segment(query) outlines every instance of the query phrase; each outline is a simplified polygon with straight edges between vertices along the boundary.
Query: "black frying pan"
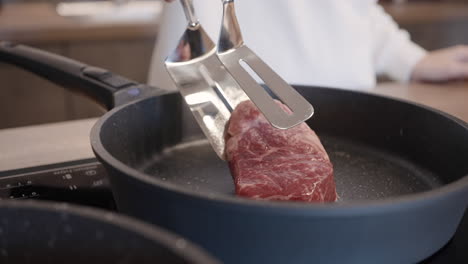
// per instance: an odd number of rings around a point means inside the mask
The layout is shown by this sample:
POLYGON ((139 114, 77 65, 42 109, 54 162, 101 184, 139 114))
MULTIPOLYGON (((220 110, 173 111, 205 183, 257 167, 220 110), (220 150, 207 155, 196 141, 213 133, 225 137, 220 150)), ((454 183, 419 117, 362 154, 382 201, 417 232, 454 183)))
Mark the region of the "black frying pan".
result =
POLYGON ((314 105, 317 114, 307 123, 318 133, 333 162, 340 201, 332 204, 315 204, 292 202, 267 202, 250 200, 234 196, 232 180, 226 164, 217 158, 178 94, 160 94, 159 90, 136 84, 105 71, 21 46, 2 44, 0 51, 0 59, 21 66, 56 82, 69 85, 78 89, 109 107, 120 105, 103 116, 94 127, 91 134, 91 142, 96 155, 107 168, 119 210, 126 213, 166 227, 197 242, 227 263, 414 263, 427 257, 446 244, 453 235, 468 204, 468 128, 466 123, 441 112, 412 103, 358 92, 326 88, 296 86, 297 90, 314 105))
POLYGON ((150 225, 142 223, 133 219, 101 210, 78 206, 73 206, 61 203, 30 201, 0 201, 0 263, 69 263, 73 264, 94 263, 118 263, 122 264, 141 263, 172 263, 176 264, 189 263, 197 264, 218 263, 197 247, 182 238, 150 225))

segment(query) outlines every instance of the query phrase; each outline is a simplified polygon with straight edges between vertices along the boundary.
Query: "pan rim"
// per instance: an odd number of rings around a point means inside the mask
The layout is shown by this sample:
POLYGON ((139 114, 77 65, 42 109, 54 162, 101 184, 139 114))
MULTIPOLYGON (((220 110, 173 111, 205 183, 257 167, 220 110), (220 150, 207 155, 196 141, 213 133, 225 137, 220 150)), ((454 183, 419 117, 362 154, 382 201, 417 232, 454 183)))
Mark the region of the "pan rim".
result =
MULTIPOLYGON (((278 208, 285 214, 332 216, 336 215, 347 216, 373 214, 397 210, 408 209, 425 205, 430 204, 437 200, 441 200, 448 196, 465 194, 468 197, 468 174, 452 182, 430 190, 421 192, 374 200, 360 200, 344 201, 329 203, 312 203, 288 201, 269 201, 255 200, 236 196, 220 195, 209 195, 194 191, 163 181, 130 167, 113 157, 102 144, 100 133, 102 127, 111 116, 127 107, 152 98, 152 97, 145 98, 122 105, 107 112, 96 122, 91 131, 91 143, 93 150, 98 157, 110 165, 116 170, 125 175, 164 191, 170 192, 175 195, 183 196, 192 201, 199 200, 214 206, 235 206, 239 209, 252 210, 264 210, 278 213, 278 208)), ((415 106, 445 117, 468 130, 468 123, 449 114, 428 106, 402 99, 359 91, 351 91, 339 88, 319 87, 313 88, 334 89, 352 93, 364 94, 368 96, 388 99, 415 106)), ((311 86, 294 85, 297 87, 306 87, 310 88, 311 86)), ((468 198, 465 206, 468 206, 468 198)))
POLYGON ((63 202, 28 200, 24 201, 6 200, 0 203, 0 210, 7 209, 12 209, 38 210, 53 213, 66 213, 93 221, 116 226, 130 232, 134 233, 143 238, 166 248, 177 256, 198 263, 219 263, 214 258, 209 255, 201 248, 186 238, 155 225, 151 225, 140 220, 121 214, 101 209, 63 202), (180 240, 184 240, 183 247, 177 246, 180 240))

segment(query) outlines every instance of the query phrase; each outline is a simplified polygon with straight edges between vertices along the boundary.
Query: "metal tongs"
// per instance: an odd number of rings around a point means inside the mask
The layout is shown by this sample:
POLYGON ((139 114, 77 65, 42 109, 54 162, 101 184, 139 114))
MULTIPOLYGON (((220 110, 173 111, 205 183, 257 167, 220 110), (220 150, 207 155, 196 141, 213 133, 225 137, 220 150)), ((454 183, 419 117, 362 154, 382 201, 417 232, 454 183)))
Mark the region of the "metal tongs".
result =
POLYGON ((208 36, 196 17, 191 0, 180 0, 188 22, 187 27, 176 48, 165 61, 166 67, 197 121, 210 142, 213 148, 220 158, 224 160, 224 138, 225 128, 231 113, 240 102, 251 99, 273 126, 282 129, 290 128, 306 120, 312 116, 314 111, 311 105, 244 44, 235 14, 234 0, 223 0, 223 21, 219 41, 217 47, 208 36), (250 72, 255 72, 266 85, 291 111, 286 112, 279 106, 265 89, 255 81, 250 72))

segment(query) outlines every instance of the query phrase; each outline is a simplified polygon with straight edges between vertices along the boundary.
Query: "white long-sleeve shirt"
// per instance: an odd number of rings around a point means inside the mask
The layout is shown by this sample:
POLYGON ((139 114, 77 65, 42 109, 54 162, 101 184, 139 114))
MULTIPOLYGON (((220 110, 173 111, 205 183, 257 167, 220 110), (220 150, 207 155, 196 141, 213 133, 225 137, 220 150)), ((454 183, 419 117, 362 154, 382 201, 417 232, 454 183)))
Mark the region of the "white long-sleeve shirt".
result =
MULTIPOLYGON (((375 86, 377 74, 385 74, 397 81, 407 81, 415 64, 425 55, 425 51, 410 40, 407 32, 401 30, 388 14, 378 5, 376 0, 235 0, 236 12, 245 44, 254 51, 282 77, 289 83, 294 84, 311 85, 361 90, 371 89, 375 86)), ((149 84, 166 89, 176 89, 164 67, 164 60, 176 46, 186 26, 186 21, 180 3, 166 4, 161 20, 161 26, 149 74, 149 84)), ((195 10, 202 25, 216 44, 218 38, 222 15, 222 5, 220 0, 195 0, 195 10)))

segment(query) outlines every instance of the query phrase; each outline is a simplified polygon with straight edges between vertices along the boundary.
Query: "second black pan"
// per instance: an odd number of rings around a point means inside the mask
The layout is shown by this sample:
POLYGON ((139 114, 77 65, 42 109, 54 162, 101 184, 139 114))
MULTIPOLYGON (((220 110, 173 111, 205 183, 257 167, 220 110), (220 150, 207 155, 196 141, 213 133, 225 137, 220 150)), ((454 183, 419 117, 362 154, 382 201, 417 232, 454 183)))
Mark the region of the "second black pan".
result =
POLYGON ((62 203, 39 201, 7 201, 0 201, 0 263, 7 264, 58 263, 77 264, 90 263, 113 264, 131 264, 135 263, 144 264, 162 263, 173 264, 218 264, 218 262, 187 240, 161 229, 124 216, 101 210, 62 203))
POLYGON ((0 59, 14 63, 55 81, 74 86, 109 107, 124 102, 128 103, 115 108, 103 116, 94 127, 91 136, 91 143, 98 158, 107 168, 119 210, 123 212, 163 226, 196 242, 227 263, 414 263, 427 257, 443 246, 453 235, 468 204, 468 129, 467 123, 435 110, 403 101, 363 93, 327 88, 295 86, 314 105, 317 114, 307 123, 318 133, 333 162, 340 202, 327 204, 312 204, 288 202, 264 202, 234 197, 232 180, 226 164, 215 155, 178 94, 155 95, 156 91, 122 79, 105 71, 67 60, 64 66, 63 58, 44 56, 39 51, 13 45, 4 45, 0 59))

